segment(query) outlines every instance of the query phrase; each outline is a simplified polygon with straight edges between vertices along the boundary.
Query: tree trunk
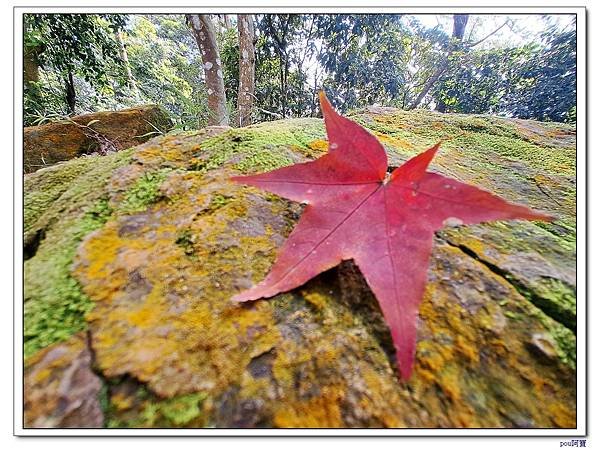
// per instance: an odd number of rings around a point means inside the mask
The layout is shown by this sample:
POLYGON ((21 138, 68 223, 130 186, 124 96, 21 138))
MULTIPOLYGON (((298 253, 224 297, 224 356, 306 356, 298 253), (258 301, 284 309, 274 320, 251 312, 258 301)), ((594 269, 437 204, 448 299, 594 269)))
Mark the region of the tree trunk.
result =
POLYGON ((215 29, 210 19, 209 15, 186 14, 188 24, 197 43, 201 53, 208 96, 208 104, 210 115, 207 125, 229 125, 229 120, 227 112, 223 75, 220 56, 217 44, 215 29))
POLYGON ((466 26, 469 16, 466 14, 455 14, 453 17, 453 32, 452 37, 448 46, 448 52, 434 73, 429 79, 417 97, 410 106, 409 109, 413 109, 419 106, 419 105, 423 99, 449 66, 450 58, 452 54, 458 47, 464 36, 466 26))
MULTIPOLYGON (((227 14, 224 14, 223 17, 224 26, 226 30, 228 30, 232 28, 231 20, 227 14)), ((239 18, 239 15, 238 16, 239 18)), ((239 25, 238 26, 239 28, 239 25)))
POLYGON ((136 98, 139 96, 136 83, 132 73, 131 68, 129 61, 127 51, 124 42, 122 32, 116 29, 115 34, 119 47, 121 59, 123 60, 124 65, 127 79, 127 83, 129 88, 134 94, 136 98))
POLYGON ((37 83, 39 80, 38 47, 26 47, 24 51, 24 83, 26 87, 32 83, 37 83))
POLYGON ((238 125, 241 127, 252 124, 252 113, 255 85, 255 62, 254 33, 253 16, 249 15, 239 14, 237 20, 239 39, 240 54, 239 71, 238 108, 238 125))
POLYGON ((463 40, 464 35, 469 16, 468 14, 455 14, 453 17, 453 38, 459 41, 459 42, 463 40))
POLYGON ((67 106, 68 104, 69 111, 72 115, 75 111, 76 99, 76 94, 72 72, 69 70, 66 77, 65 82, 65 95, 67 106))

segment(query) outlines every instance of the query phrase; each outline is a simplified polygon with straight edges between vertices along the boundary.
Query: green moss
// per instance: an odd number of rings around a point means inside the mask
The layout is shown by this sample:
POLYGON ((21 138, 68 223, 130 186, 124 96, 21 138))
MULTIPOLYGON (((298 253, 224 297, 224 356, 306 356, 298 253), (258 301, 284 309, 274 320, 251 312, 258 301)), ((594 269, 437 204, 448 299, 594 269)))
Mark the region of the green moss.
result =
POLYGON ((176 426, 182 426, 190 422, 196 418, 201 414, 200 404, 206 399, 206 395, 202 393, 193 393, 191 394, 179 396, 162 402, 157 410, 161 413, 164 418, 176 426))
POLYGON ((110 405, 109 391, 109 387, 106 381, 101 380, 102 385, 98 394, 98 400, 100 407, 103 412, 104 418, 104 427, 107 423, 106 418, 107 411, 109 411, 110 405))
POLYGON ((574 218, 561 218, 550 222, 535 222, 535 225, 549 232, 555 237, 558 244, 567 251, 574 254, 576 250, 576 226, 574 218))
POLYGON ((183 249, 185 254, 189 256, 193 254, 194 250, 194 244, 195 240, 192 231, 189 229, 185 229, 179 233, 176 240, 176 244, 183 249))
POLYGON ((24 351, 26 357, 55 342, 62 341, 86 327, 84 316, 92 309, 93 303, 81 290, 80 285, 71 275, 70 271, 78 245, 86 235, 102 226, 112 214, 109 204, 106 184, 115 169, 129 163, 131 151, 124 151, 110 156, 82 158, 38 172, 29 177, 26 185, 25 210, 31 209, 31 204, 40 205, 46 189, 53 193, 45 197, 50 202, 29 225, 31 230, 44 229, 45 237, 40 243, 35 254, 24 263, 24 351))
POLYGON ((165 168, 152 172, 144 173, 133 185, 126 193, 123 202, 119 205, 118 212, 121 214, 130 214, 143 211, 151 204, 155 202, 159 197, 159 187, 166 178, 171 169, 165 168))
POLYGON ((554 327, 550 329, 552 336, 558 347, 558 356, 561 361, 574 370, 576 369, 576 335, 565 327, 554 327))
MULTIPOLYGON (((353 118, 372 131, 386 135, 381 137, 382 142, 393 156, 398 155, 403 159, 441 140, 450 139, 444 143, 443 149, 456 149, 461 156, 460 160, 468 161, 468 167, 480 170, 495 166, 505 172, 508 161, 517 161, 521 164, 525 164, 535 173, 542 171, 563 176, 573 176, 575 172, 575 148, 557 144, 553 145, 551 140, 529 142, 516 125, 510 121, 490 116, 476 116, 456 114, 449 115, 439 114, 423 111, 398 111, 391 114, 381 114, 377 115, 361 114, 353 118)), ((392 157, 391 162, 396 163, 392 157)))
POLYGON ((198 392, 176 396, 168 399, 160 399, 146 388, 141 385, 131 397, 124 399, 126 406, 119 405, 114 397, 105 412, 108 418, 106 427, 113 428, 148 428, 152 427, 171 428, 190 426, 203 426, 202 405, 208 396, 202 392, 198 392))
MULTIPOLYGON (((556 345, 555 350, 560 361, 575 371, 576 365, 576 333, 566 326, 550 317, 546 312, 530 301, 519 303, 522 313, 535 318, 547 331, 552 337, 556 345)), ((519 291, 524 298, 527 298, 527 295, 523 295, 523 291, 519 291)), ((505 315, 510 316, 506 312, 505 315)))
POLYGON ((252 171, 263 172, 272 170, 294 163, 293 159, 280 149, 273 147, 266 147, 268 148, 258 149, 247 156, 239 163, 235 167, 239 170, 246 173, 252 171))
POLYGON ((216 194, 211 197, 211 200, 208 207, 208 211, 213 212, 222 207, 226 205, 231 201, 232 201, 232 197, 230 197, 224 196, 220 194, 216 194))
POLYGON ((90 170, 96 164, 97 158, 89 157, 74 159, 67 164, 53 166, 35 173, 26 177, 24 181, 24 231, 26 232, 34 225, 38 218, 51 208, 53 203, 68 189, 70 184, 78 177, 82 174, 90 170))
MULTIPOLYGON (((363 377, 368 389, 360 402, 380 408, 390 421, 379 418, 377 422, 397 426, 400 408, 412 408, 411 402, 380 389, 389 379, 374 373, 373 366, 382 373, 390 366, 375 337, 376 326, 348 340, 345 335, 364 326, 355 308, 330 288, 334 282, 325 274, 298 291, 278 296, 268 302, 257 302, 239 307, 224 306, 235 287, 231 280, 246 277, 258 282, 268 271, 285 230, 266 228, 264 235, 247 236, 237 220, 252 216, 252 206, 260 197, 221 180, 233 168, 246 172, 267 170, 302 160, 302 156, 318 156, 314 142, 324 137, 322 120, 312 119, 266 123, 226 133, 201 142, 197 133, 146 147, 145 156, 135 160, 147 173, 127 186, 111 183, 116 192, 108 193, 104 182, 117 165, 103 166, 109 159, 99 158, 100 172, 92 164, 57 194, 38 202, 52 209, 50 216, 42 211, 36 216, 51 226, 36 255, 26 263, 26 303, 28 310, 26 329, 34 330, 29 339, 39 348, 85 326, 83 318, 90 304, 75 282, 68 294, 72 258, 82 238, 108 220, 103 229, 86 241, 76 270, 85 271, 87 262, 99 264, 80 279, 98 306, 87 318, 99 326, 93 336, 97 344, 96 364, 106 373, 124 367, 128 377, 146 381, 148 388, 122 389, 124 381, 111 385, 109 402, 103 399, 108 427, 161 427, 208 426, 221 402, 209 402, 204 392, 191 393, 188 372, 202 380, 216 383, 209 394, 215 399, 234 384, 243 392, 235 399, 264 399, 266 408, 276 409, 276 424, 307 426, 327 410, 332 418, 356 378, 339 378, 340 354, 361 355, 355 374, 363 377), (141 249, 152 261, 145 266, 144 276, 150 285, 158 287, 140 303, 112 302, 129 280, 118 262, 123 249, 134 252, 141 249), (269 380, 252 378, 242 371, 251 360, 275 348, 272 370, 277 389, 281 389, 286 399, 284 406, 263 396, 269 380), (148 223, 160 233, 133 233, 121 237, 119 215, 142 211, 159 199, 161 185, 170 172, 164 190, 171 200, 148 212, 148 223), (331 373, 334 383, 312 399, 301 398, 294 380, 299 372, 310 376, 301 382, 316 383, 323 373, 331 373), (121 346, 120 335, 135 328, 147 334, 121 346), (147 331, 168 321, 174 328, 169 336, 147 331), (178 298, 190 308, 173 316, 171 298, 178 298), (140 361, 136 356, 147 348, 156 349, 150 361, 140 361), (200 173, 156 169, 166 163, 200 173), (305 361, 315 361, 315 368, 297 369, 305 361), (197 257, 202 264, 192 264, 185 256, 197 257), (226 165, 227 170, 201 174, 226 165), (43 315, 57 314, 51 321, 43 315)), ((443 136, 462 132, 473 137, 493 131, 499 150, 488 151, 485 143, 472 142, 467 149, 459 139, 452 148, 465 165, 465 171, 497 168, 496 173, 522 180, 505 168, 507 159, 518 158, 520 149, 511 144, 518 140, 511 127, 484 117, 469 124, 467 119, 416 112, 398 114, 407 118, 405 125, 372 121, 393 131, 394 140, 384 144, 403 159, 443 136)), ((453 348, 470 361, 477 360, 476 334, 470 339, 460 307, 449 316, 437 303, 430 311, 431 323, 455 327, 468 342, 440 346, 442 368, 430 371, 432 377, 440 373, 440 384, 419 391, 417 383, 427 378, 413 378, 415 396, 423 394, 421 408, 430 393, 441 387, 446 398, 461 400, 457 371, 443 365, 454 358, 453 348)), ((575 334, 520 297, 525 306, 522 310, 505 301, 516 320, 510 324, 528 330, 527 314, 537 315, 555 340, 561 360, 574 367, 575 334)), ((259 194, 269 201, 260 208, 260 215, 269 210, 293 224, 298 220, 287 203, 272 194, 259 194)), ((543 252, 530 234, 521 237, 543 252)), ((508 250, 523 248, 511 241, 508 250)), ((559 287, 548 285, 553 294, 560 292, 559 287)), ((390 378, 392 389, 397 389, 396 379, 390 378)), ((536 167, 537 161, 529 161, 526 166, 536 167)), ((506 229, 497 234, 506 240, 506 229)), ((428 361, 434 366, 434 353, 428 361)), ((364 322, 373 316, 367 312, 364 322)), ((430 395, 438 401, 440 394, 430 395)))
POLYGON ((94 303, 82 292, 78 282, 70 275, 70 268, 78 244, 84 236, 102 226, 111 214, 107 199, 100 199, 96 204, 86 209, 82 218, 74 220, 63 229, 65 236, 52 252, 46 252, 25 263, 25 272, 26 286, 24 312, 24 348, 26 357, 38 350, 58 341, 62 341, 86 327, 84 317, 91 309, 94 303), (44 279, 31 279, 39 274, 44 274, 44 279))
POLYGON ((556 345, 557 355, 560 361, 575 371, 576 368, 576 334, 571 330, 565 326, 553 320, 542 311, 536 307, 532 307, 526 312, 535 317, 546 329, 550 333, 556 345))
POLYGON ((420 137, 438 140, 443 138, 454 137, 464 134, 475 133, 482 133, 490 135, 513 137, 519 137, 518 130, 513 124, 495 117, 482 115, 478 116, 461 114, 440 114, 422 110, 408 111, 398 111, 392 113, 375 115, 365 114, 360 114, 352 118, 370 129, 387 134, 406 132, 420 137))
POLYGON ((576 295, 573 287, 553 278, 543 278, 534 283, 533 293, 535 291, 536 300, 531 300, 537 305, 547 314, 553 317, 560 317, 560 321, 566 325, 571 329, 576 329, 576 295))
POLYGON ((292 146, 300 146, 310 150, 310 143, 315 140, 324 138, 324 129, 322 120, 316 119, 292 119, 284 121, 267 122, 242 129, 235 129, 209 139, 202 144, 202 149, 194 163, 193 170, 206 171, 217 168, 229 163, 235 168, 243 172, 258 172, 271 170, 294 163, 297 156, 292 146))
POLYGON ((471 156, 481 159, 489 160, 491 153, 501 157, 527 164, 532 168, 562 175, 575 175, 575 148, 560 148, 534 145, 519 138, 475 132, 459 136, 447 143, 449 147, 459 147, 465 151, 471 156))
MULTIPOLYGON (((25 262, 24 348, 26 356, 55 342, 65 340, 73 334, 86 328, 85 316, 95 305, 81 290, 79 283, 71 276, 71 268, 78 245, 86 235, 102 226, 114 213, 127 214, 141 211, 158 199, 160 185, 171 169, 164 169, 144 174, 126 191, 124 199, 115 212, 110 208, 106 184, 115 169, 129 162, 132 152, 122 152, 102 158, 83 158, 94 161, 90 166, 76 159, 49 172, 57 184, 62 172, 67 180, 61 194, 54 199, 55 204, 45 215, 39 216, 38 221, 48 224, 47 235, 34 257, 25 262), (71 165, 77 166, 77 171, 71 165)), ((30 198, 42 198, 37 193, 48 186, 50 179, 47 174, 41 174, 43 178, 41 183, 31 185, 30 198)))

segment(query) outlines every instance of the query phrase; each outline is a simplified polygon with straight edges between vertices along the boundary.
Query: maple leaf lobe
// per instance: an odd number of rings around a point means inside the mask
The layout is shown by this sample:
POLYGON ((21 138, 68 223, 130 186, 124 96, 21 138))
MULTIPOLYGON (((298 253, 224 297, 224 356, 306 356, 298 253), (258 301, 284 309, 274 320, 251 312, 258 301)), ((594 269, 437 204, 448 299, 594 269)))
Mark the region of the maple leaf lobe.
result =
POLYGON ((439 144, 412 158, 387 176, 387 158, 384 148, 375 137, 358 124, 337 114, 322 92, 320 97, 330 148, 328 153, 314 161, 281 168, 267 173, 232 178, 237 182, 261 188, 295 201, 307 203, 299 222, 279 251, 277 259, 265 279, 255 286, 233 297, 234 301, 243 302, 276 295, 300 286, 318 274, 339 264, 343 260, 354 259, 378 301, 392 336, 401 378, 406 380, 410 377, 415 353, 418 308, 424 292, 434 232, 446 226, 510 219, 549 220, 549 216, 534 211, 524 206, 510 203, 484 190, 426 170, 439 148, 439 144))

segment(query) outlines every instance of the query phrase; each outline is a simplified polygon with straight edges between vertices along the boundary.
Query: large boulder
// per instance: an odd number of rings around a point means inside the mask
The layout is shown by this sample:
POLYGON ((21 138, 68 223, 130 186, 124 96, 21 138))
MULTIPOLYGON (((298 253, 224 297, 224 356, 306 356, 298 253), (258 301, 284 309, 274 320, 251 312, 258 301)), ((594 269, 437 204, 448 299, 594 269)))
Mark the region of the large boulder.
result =
MULTIPOLYGON (((415 372, 406 384, 398 379, 391 338, 376 301, 357 268, 350 260, 288 293, 242 305, 230 302, 231 296, 265 277, 279 248, 297 221, 303 207, 271 194, 228 181, 233 174, 258 172, 315 158, 327 150, 323 125, 320 119, 298 119, 264 123, 240 129, 171 133, 129 150, 102 157, 81 158, 31 174, 25 181, 25 319, 26 387, 32 399, 56 398, 56 385, 45 380, 62 378, 69 361, 83 362, 80 343, 88 345, 91 369, 103 382, 102 394, 93 398, 102 410, 106 427, 576 427, 575 188, 575 130, 568 125, 477 116, 453 115, 371 108, 353 116, 383 141, 393 167, 442 138, 450 137, 430 169, 492 191, 506 198, 555 215, 555 222, 503 222, 444 230, 436 235, 426 292, 419 313, 415 372), (55 348, 74 352, 60 364, 47 364, 55 348)), ((31 401, 24 406, 30 424, 59 423, 60 412, 31 401)))
POLYGON ((85 154, 97 153, 104 154, 136 146, 170 129, 172 124, 166 111, 157 105, 147 105, 116 111, 105 111, 75 116, 71 118, 38 126, 24 127, 24 171, 29 173, 61 161, 66 161, 85 154))

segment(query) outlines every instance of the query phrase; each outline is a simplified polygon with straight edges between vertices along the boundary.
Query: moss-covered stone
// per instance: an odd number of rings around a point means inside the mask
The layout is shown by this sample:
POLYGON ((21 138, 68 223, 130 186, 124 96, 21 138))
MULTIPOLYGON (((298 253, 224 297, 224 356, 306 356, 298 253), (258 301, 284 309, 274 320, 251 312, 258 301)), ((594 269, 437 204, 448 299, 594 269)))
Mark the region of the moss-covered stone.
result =
POLYGON ((415 374, 407 384, 398 382, 391 338, 376 301, 358 271, 350 262, 323 274, 298 289, 267 300, 241 305, 229 302, 232 295, 265 277, 277 251, 297 220, 302 208, 271 194, 228 182, 230 175, 263 171, 317 157, 327 149, 321 119, 301 119, 264 123, 242 129, 170 133, 133 149, 127 156, 100 158, 95 165, 76 160, 26 181, 27 234, 40 241, 26 264, 26 303, 26 330, 30 354, 87 326, 97 370, 106 380, 105 424, 112 427, 575 427, 575 376, 574 149, 570 127, 493 118, 378 109, 360 111, 355 118, 378 134, 395 166, 443 137, 449 137, 432 169, 556 215, 559 219, 551 225, 511 222, 445 230, 436 237, 427 290, 420 312, 415 374), (71 316, 61 309, 59 297, 78 311, 67 328, 58 319, 71 316), (70 279, 78 294, 56 295, 70 279), (61 187, 61 170, 69 187, 61 187), (56 320, 45 317, 58 310, 56 320), (62 247, 71 249, 60 257, 62 247))
POLYGON ((66 161, 84 154, 101 153, 126 149, 144 142, 151 138, 166 132, 171 128, 172 124, 166 111, 158 105, 147 105, 116 111, 105 111, 75 116, 69 119, 37 126, 28 127, 24 128, 24 168, 27 173, 35 171, 42 167, 46 167, 61 161, 66 161))
POLYGON ((83 237, 103 225, 112 213, 108 203, 106 184, 115 169, 128 163, 130 151, 105 157, 85 158, 83 165, 80 160, 41 171, 28 177, 25 199, 25 243, 32 245, 33 236, 38 236, 39 241, 29 253, 24 265, 24 335, 25 355, 30 355, 41 348, 65 339, 86 327, 84 316, 94 305, 87 296, 81 292, 79 285, 70 272, 76 249, 83 237), (61 185, 61 173, 65 174, 65 182, 61 185), (44 192, 53 192, 47 197, 44 192))

